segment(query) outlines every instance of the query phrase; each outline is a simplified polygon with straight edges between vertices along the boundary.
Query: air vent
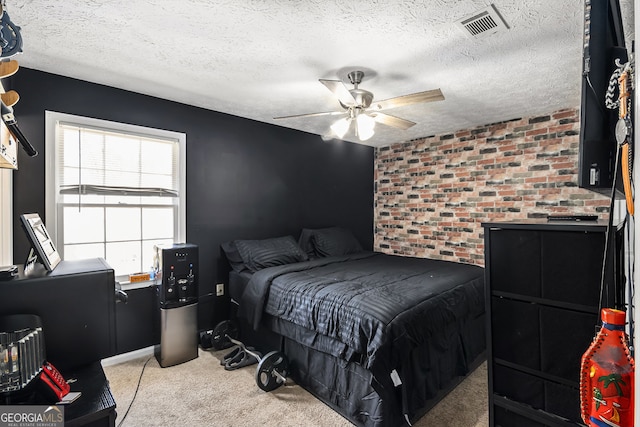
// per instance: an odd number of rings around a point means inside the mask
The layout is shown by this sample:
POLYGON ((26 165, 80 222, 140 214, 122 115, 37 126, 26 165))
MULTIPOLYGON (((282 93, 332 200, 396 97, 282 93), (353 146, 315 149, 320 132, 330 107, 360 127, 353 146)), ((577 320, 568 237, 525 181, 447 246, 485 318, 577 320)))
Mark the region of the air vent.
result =
POLYGON ((506 30, 509 28, 493 4, 491 4, 489 8, 476 12, 473 16, 462 19, 456 22, 456 26, 461 29, 466 36, 473 39, 484 37, 502 31, 506 30))

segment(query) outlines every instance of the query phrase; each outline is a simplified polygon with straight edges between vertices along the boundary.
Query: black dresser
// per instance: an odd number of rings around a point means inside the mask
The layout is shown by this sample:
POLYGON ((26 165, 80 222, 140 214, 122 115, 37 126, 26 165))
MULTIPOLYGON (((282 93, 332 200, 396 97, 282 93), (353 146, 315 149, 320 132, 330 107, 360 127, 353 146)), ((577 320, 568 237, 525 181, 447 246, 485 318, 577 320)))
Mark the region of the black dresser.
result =
MULTIPOLYGON (((525 222, 484 223, 486 292, 487 314, 489 409, 490 426, 512 427, 571 426, 582 425, 579 401, 579 378, 581 357, 593 339, 599 319, 601 281, 607 222, 552 222, 541 220, 525 222)), ((603 307, 620 307, 624 301, 623 290, 624 255, 622 227, 614 227, 610 234, 603 307)))

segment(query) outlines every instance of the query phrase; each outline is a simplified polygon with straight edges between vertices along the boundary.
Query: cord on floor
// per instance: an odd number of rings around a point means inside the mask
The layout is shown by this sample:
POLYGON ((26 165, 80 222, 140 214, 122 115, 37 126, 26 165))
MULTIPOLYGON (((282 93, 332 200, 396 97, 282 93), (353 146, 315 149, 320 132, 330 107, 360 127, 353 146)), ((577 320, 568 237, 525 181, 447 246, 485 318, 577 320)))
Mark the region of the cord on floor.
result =
POLYGON ((133 404, 138 392, 141 382, 142 377, 145 369, 150 360, 154 357, 150 356, 145 362, 142 368, 134 394, 132 399, 125 413, 120 421, 117 426, 120 427, 126 418, 133 404))

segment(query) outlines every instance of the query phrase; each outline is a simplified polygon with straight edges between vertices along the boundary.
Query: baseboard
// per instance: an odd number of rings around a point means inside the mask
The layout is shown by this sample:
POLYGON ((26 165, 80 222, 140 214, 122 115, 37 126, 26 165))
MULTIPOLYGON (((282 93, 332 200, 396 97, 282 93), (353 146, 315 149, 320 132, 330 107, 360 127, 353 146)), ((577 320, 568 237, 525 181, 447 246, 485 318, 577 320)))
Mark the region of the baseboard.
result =
POLYGON ((155 346, 151 346, 136 350, 126 353, 116 355, 102 360, 101 362, 102 366, 109 366, 114 365, 136 359, 144 357, 148 357, 154 355, 155 346))

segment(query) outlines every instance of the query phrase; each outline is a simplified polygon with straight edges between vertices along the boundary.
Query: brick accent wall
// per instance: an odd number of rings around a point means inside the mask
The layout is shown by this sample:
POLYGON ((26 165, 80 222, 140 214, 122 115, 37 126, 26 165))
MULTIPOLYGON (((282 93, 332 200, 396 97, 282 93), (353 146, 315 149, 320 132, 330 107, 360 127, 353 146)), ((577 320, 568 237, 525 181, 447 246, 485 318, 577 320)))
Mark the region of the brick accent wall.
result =
POLYGON ((542 218, 550 214, 598 214, 601 219, 608 219, 609 197, 578 187, 579 109, 567 109, 538 117, 514 119, 447 134, 437 135, 376 149, 375 157, 374 218, 374 250, 392 254, 449 260, 484 265, 484 248, 482 222, 542 218))

